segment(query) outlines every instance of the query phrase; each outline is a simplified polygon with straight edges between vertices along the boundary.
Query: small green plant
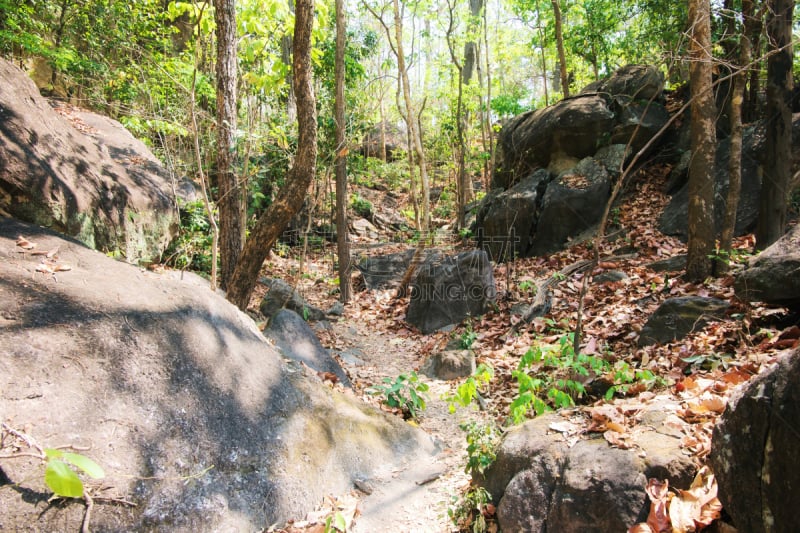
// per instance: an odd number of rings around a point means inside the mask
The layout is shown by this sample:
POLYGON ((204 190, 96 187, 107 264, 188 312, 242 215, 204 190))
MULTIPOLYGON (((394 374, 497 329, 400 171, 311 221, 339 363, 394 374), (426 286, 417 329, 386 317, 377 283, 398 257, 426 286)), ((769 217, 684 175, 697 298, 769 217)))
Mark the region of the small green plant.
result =
POLYGON ((92 460, 85 456, 77 453, 68 452, 58 448, 42 448, 31 436, 13 428, 3 422, 0 426, 0 449, 5 452, 7 448, 20 450, 27 446, 36 452, 23 452, 2 455, 9 460, 18 457, 39 457, 44 465, 44 482, 56 497, 67 498, 85 498, 84 486, 82 481, 75 469, 95 479, 103 478, 105 474, 102 468, 92 460))
POLYGON ((598 357, 574 353, 571 335, 563 335, 556 346, 542 345, 530 348, 521 358, 517 369, 511 374, 518 382, 518 394, 512 402, 510 407, 511 417, 514 423, 519 423, 525 419, 529 411, 533 410, 537 416, 556 408, 573 407, 576 398, 582 397, 586 391, 582 382, 571 377, 588 376, 591 370, 599 374, 607 369, 608 363, 598 357), (528 369, 535 364, 542 369, 533 375, 528 374, 528 369))
POLYGON ((546 327, 550 332, 557 333, 567 334, 570 330, 570 326, 568 318, 564 318, 559 321, 553 319, 548 317, 544 319, 544 323, 546 327))
POLYGON ((666 384, 666 380, 656 375, 651 371, 647 369, 639 369, 631 367, 626 361, 619 361, 613 365, 613 377, 614 385, 609 388, 605 395, 605 400, 610 400, 618 392, 623 394, 627 393, 632 385, 636 383, 640 384, 649 389, 655 386, 662 386, 666 384))
POLYGON ((457 387, 455 392, 445 398, 448 402, 448 408, 450 413, 455 413, 457 406, 468 407, 478 396, 480 388, 486 386, 490 382, 494 375, 494 369, 489 365, 481 363, 476 369, 471 376, 466 379, 465 382, 457 387))
POLYGON ((534 282, 530 280, 524 280, 519 283, 518 288, 521 293, 530 293, 535 294, 536 286, 534 282))
POLYGON ((745 264, 752 255, 749 251, 737 249, 725 250, 717 248, 714 254, 709 254, 708 257, 713 260, 730 266, 734 264, 745 264))
POLYGON ((699 354, 684 358, 681 358, 681 360, 697 368, 709 371, 714 371, 720 368, 727 370, 734 360, 734 356, 730 354, 723 354, 712 353, 708 354, 699 354))
POLYGON ((612 365, 601 356, 581 353, 575 353, 571 333, 561 337, 556 345, 538 345, 529 349, 521 358, 517 369, 511 373, 518 383, 518 392, 510 406, 510 417, 514 424, 524 421, 532 410, 536 416, 554 409, 570 407, 587 393, 583 382, 601 375, 607 376, 614 384, 605 392, 605 399, 610 400, 617 392, 625 394, 634 383, 646 388, 664 384, 664 380, 656 376, 648 369, 634 369, 627 363, 622 361, 612 365))
POLYGON ((610 215, 611 224, 615 226, 619 226, 620 224, 620 217, 621 211, 619 207, 616 207, 612 209, 611 208, 610 215))
POLYGON ((375 385, 366 390, 371 394, 384 396, 382 402, 390 407, 399 409, 403 412, 404 418, 417 419, 418 413, 426 408, 428 385, 420 381, 416 371, 407 374, 403 373, 393 380, 387 377, 383 379, 383 385, 375 385))
POLYGON ((457 527, 459 531, 471 531, 474 533, 483 533, 488 530, 486 517, 490 518, 494 515, 495 509, 491 502, 491 495, 484 487, 472 487, 460 498, 454 497, 454 506, 448 509, 448 514, 453 524, 457 527))
POLYGON ((351 194, 350 204, 351 208, 360 216, 365 218, 371 216, 373 208, 373 204, 368 200, 364 198, 359 194, 351 194))
POLYGON ((459 339, 459 345, 462 349, 467 350, 471 349, 474 343, 478 336, 476 332, 473 329, 472 325, 472 321, 468 319, 466 323, 465 330, 460 334, 459 339))
POLYGON ((76 467, 83 472, 96 480, 105 476, 103 469, 92 460, 80 454, 62 451, 58 449, 48 448, 44 449, 46 459, 45 482, 56 496, 70 498, 80 498, 84 496, 84 487, 83 483, 71 466, 76 467))
POLYGON ((344 516, 341 512, 336 512, 335 514, 327 517, 325 522, 324 529, 324 533, 333 533, 337 532, 346 533, 347 529, 347 522, 344 516))
POLYGON ((200 200, 180 206, 180 234, 170 245, 165 254, 165 264, 174 268, 182 270, 187 269, 208 274, 211 272, 211 250, 212 242, 211 227, 204 203, 200 200))
POLYGON ((481 424, 472 420, 471 422, 461 424, 459 427, 466 432, 468 461, 465 469, 466 473, 478 473, 483 475, 486 469, 495 461, 497 448, 501 437, 501 433, 494 424, 481 424))

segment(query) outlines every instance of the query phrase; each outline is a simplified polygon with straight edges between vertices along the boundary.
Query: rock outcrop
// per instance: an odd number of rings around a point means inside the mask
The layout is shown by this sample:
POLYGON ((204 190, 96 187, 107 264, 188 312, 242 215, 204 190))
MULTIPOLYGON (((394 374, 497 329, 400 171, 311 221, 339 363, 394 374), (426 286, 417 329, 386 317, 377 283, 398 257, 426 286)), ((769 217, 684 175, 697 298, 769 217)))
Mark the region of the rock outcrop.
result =
POLYGON ((618 178, 625 159, 644 147, 667 122, 669 115, 659 100, 663 87, 663 78, 656 68, 636 65, 623 68, 602 83, 594 84, 578 95, 545 108, 521 114, 504 125, 498 140, 498 162, 494 170, 492 188, 480 209, 474 229, 482 245, 497 261, 511 258, 507 244, 513 239, 514 255, 522 258, 561 250, 569 241, 595 226, 600 220, 613 183, 618 178))
MULTIPOLYGON (((98 531, 256 531, 285 520, 304 516, 330 494, 342 494, 352 490, 356 479, 369 481, 406 461, 429 457, 435 448, 429 437, 417 429, 330 388, 298 363, 287 362, 264 338, 252 320, 210 289, 203 280, 187 273, 157 274, 111 259, 78 243, 37 227, 0 216, 0 411, 3 421, 37 439, 44 446, 75 445, 106 470, 103 495, 131 500, 137 507, 95 503, 90 525, 98 531), (46 263, 14 244, 20 234, 38 245, 37 250, 58 250, 46 263)), ((44 484, 44 468, 39 458, 0 459, 0 483, 15 484, 13 489, 0 490, 0 515, 4 530, 79 531, 86 507, 79 503, 45 506, 50 493, 44 484)), ((25 451, 35 451, 14 440, 25 451)))
POLYGON ((406 320, 426 334, 446 326, 459 323, 468 316, 478 316, 484 313, 496 295, 493 270, 486 253, 481 250, 474 250, 435 261, 427 261, 420 268, 410 286, 410 300, 406 320))
POLYGON ((795 308, 800 308, 800 223, 784 236, 754 258, 744 270, 737 275, 734 286, 737 297, 747 301, 762 301, 767 303, 795 308))
POLYGON ((709 322, 723 319, 729 306, 727 301, 719 299, 693 296, 671 298, 663 302, 649 318, 640 333, 638 341, 639 347, 659 343, 666 343, 681 339, 692 332, 702 330, 709 322))
POLYGON ((17 218, 48 227, 75 238, 97 250, 119 254, 130 262, 157 260, 178 230, 178 213, 169 174, 142 142, 135 139, 117 122, 93 113, 65 107, 59 115, 39 93, 32 80, 12 64, 0 58, 0 210, 17 218))
POLYGON ((327 349, 323 347, 315 333, 303 318, 294 311, 287 309, 281 309, 271 318, 268 326, 263 332, 264 336, 272 340, 281 351, 285 357, 305 364, 311 369, 321 373, 327 373, 335 375, 337 380, 347 387, 351 386, 350 380, 342 368, 327 349))
POLYGON ((800 423, 800 351, 796 350, 784 356, 772 367, 740 387, 733 395, 713 431, 710 461, 719 486, 719 498, 738 531, 751 533, 780 532, 788 533, 797 531, 797 496, 800 485, 800 454, 796 453, 800 423))
POLYGON ((695 472, 695 467, 690 458, 680 450, 680 434, 669 428, 666 413, 650 412, 643 415, 647 424, 656 429, 644 429, 633 434, 630 449, 613 448, 599 433, 593 438, 580 439, 572 447, 561 434, 550 429, 564 424, 564 419, 556 414, 545 414, 512 429, 505 436, 498 450, 496 460, 486 472, 485 479, 474 479, 489 491, 497 505, 497 517, 502 531, 521 531, 536 533, 554 531, 570 533, 625 531, 635 523, 645 521, 649 507, 645 486, 648 478, 669 479, 671 486, 688 486, 695 472))

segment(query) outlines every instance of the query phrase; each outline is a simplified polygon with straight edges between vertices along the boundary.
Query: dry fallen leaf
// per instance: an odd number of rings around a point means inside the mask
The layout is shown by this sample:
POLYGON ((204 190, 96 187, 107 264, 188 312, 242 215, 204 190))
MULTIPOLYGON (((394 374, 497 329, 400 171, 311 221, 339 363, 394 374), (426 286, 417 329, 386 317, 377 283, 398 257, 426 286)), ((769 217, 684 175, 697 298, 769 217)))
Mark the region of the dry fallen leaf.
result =
POLYGON ((667 532, 671 530, 671 523, 669 518, 668 509, 670 496, 668 479, 663 481, 654 478, 650 478, 646 486, 645 490, 651 501, 651 508, 647 520, 647 524, 650 529, 656 533, 667 532))
POLYGON ((703 466, 696 476, 689 490, 679 490, 677 495, 670 501, 669 512, 670 518, 674 532, 690 532, 700 530, 707 526, 720 516, 721 504, 717 498, 717 484, 713 474, 708 466, 703 466))
POLYGON ((16 244, 17 246, 22 248, 26 250, 30 250, 36 247, 36 244, 29 241, 27 239, 20 235, 17 239, 16 244))

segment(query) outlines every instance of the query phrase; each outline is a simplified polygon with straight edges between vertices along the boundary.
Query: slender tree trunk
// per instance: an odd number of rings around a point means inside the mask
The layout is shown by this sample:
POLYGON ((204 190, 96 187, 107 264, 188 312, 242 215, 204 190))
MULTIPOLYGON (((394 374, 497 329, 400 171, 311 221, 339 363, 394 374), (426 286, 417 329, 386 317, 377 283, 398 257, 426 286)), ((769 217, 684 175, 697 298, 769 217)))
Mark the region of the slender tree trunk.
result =
MULTIPOLYGON (((467 41, 464 47, 464 58, 463 69, 461 73, 464 85, 469 85, 475 69, 476 61, 478 61, 477 54, 477 45, 476 41, 479 22, 483 8, 484 0, 469 0, 470 12, 470 19, 467 25, 467 41)), ((451 6, 451 19, 452 19, 455 6, 451 6)))
POLYGON ((421 231, 426 235, 430 228, 430 193, 429 180, 427 172, 425 155, 420 133, 416 123, 413 103, 411 97, 411 91, 403 47, 403 26, 399 0, 393 0, 396 46, 396 52, 404 102, 406 110, 406 122, 415 154, 416 153, 420 174, 422 212, 421 231))
POLYGON ((236 149, 234 135, 237 119, 237 65, 236 20, 234 0, 214 0, 215 11, 217 51, 216 76, 217 80, 216 99, 217 103, 216 128, 217 135, 216 172, 219 194, 218 202, 220 225, 221 287, 226 288, 235 268, 243 245, 245 228, 242 213, 242 197, 233 166, 233 162, 236 149))
MULTIPOLYGON (((736 216, 740 200, 741 182, 742 137, 743 133, 742 113, 747 72, 745 68, 751 62, 751 49, 749 35, 745 32, 739 37, 739 56, 738 60, 741 70, 735 74, 732 80, 732 94, 730 102, 730 138, 729 181, 724 220, 720 235, 720 250, 728 252, 731 250, 736 224, 736 216)), ((742 16, 745 21, 753 17, 753 0, 742 0, 742 16)), ((727 262, 719 262, 717 266, 717 272, 721 274, 727 272, 729 266, 727 262)))
POLYGON ((766 126, 766 150, 760 202, 760 209, 756 235, 757 247, 764 249, 782 236, 786 227, 788 188, 791 176, 791 158, 792 116, 790 106, 792 94, 792 72, 793 54, 791 45, 792 33, 792 16, 794 8, 794 0, 771 0, 767 23, 767 33, 771 50, 777 51, 768 58, 766 126))
POLYGON ((554 13, 555 25, 555 34, 559 64, 560 77, 564 99, 570 97, 566 58, 564 46, 562 22, 562 16, 559 3, 559 0, 552 0, 552 4, 554 13))
POLYGON ((293 45, 293 84, 297 100, 298 122, 298 145, 296 157, 284 185, 273 202, 257 222, 245 246, 228 286, 227 298, 241 309, 246 310, 263 262, 275 242, 291 219, 302 207, 308 188, 314 177, 316 169, 317 139, 316 106, 313 88, 311 57, 311 39, 314 11, 314 0, 297 0, 295 10, 295 23, 293 45))
POLYGON ((457 164, 456 184, 457 188, 457 229, 463 229, 465 220, 464 213, 468 200, 466 183, 468 178, 466 174, 465 162, 466 156, 466 145, 464 137, 464 125, 466 121, 463 109, 463 86, 472 76, 467 77, 465 71, 466 65, 470 63, 470 69, 474 68, 475 56, 475 42, 468 42, 465 46, 465 57, 463 67, 456 55, 453 34, 455 23, 455 2, 448 1, 448 8, 449 18, 446 33, 446 39, 451 60, 456 69, 458 89, 455 118, 456 126, 457 146, 456 150, 457 164))
POLYGON ((340 299, 342 303, 347 303, 350 299, 351 286, 350 281, 350 254, 348 238, 347 207, 347 160, 346 133, 345 100, 345 72, 346 16, 344 6, 344 0, 335 0, 336 18, 335 86, 335 88, 336 155, 335 164, 336 188, 336 217, 338 268, 340 299))
POLYGON ((712 61, 710 31, 710 0, 689 0, 689 21, 691 25, 690 46, 690 84, 692 96, 690 133, 692 156, 689 169, 688 240, 688 252, 686 272, 687 278, 692 281, 702 281, 712 273, 712 263, 710 257, 714 249, 714 167, 716 144, 715 117, 715 106, 712 88, 712 61))
POLYGON ((486 97, 487 103, 484 123, 487 132, 488 142, 488 151, 489 155, 488 162, 488 166, 484 176, 484 190, 489 191, 493 170, 495 166, 495 154, 494 133, 491 120, 491 114, 490 110, 492 98, 492 90, 491 92, 492 80, 489 53, 488 28, 487 11, 484 7, 483 16, 484 53, 486 66, 486 97))
POLYGON ((535 0, 535 8, 538 32, 539 34, 541 66, 542 79, 545 102, 544 101, 545 106, 549 106, 548 81, 548 76, 545 50, 546 42, 546 35, 541 15, 539 0, 535 0))
MULTIPOLYGON (((293 123, 297 118, 297 103, 291 73, 289 73, 286 80, 288 87, 286 104, 287 118, 288 123, 293 123)), ((293 36, 286 34, 281 37, 281 59, 284 64, 290 65, 292 61, 293 43, 293 36)), ((295 11, 294 0, 288 0, 289 11, 293 13, 295 11)))
MULTIPOLYGON (((762 46, 763 16, 765 4, 765 0, 761 0, 761 5, 756 4, 749 17, 743 15, 744 29, 744 34, 749 38, 751 45, 751 57, 759 57, 762 46)), ((758 99, 760 88, 760 67, 757 65, 751 68, 746 101, 743 111, 743 121, 747 123, 757 120, 759 110, 758 99)))

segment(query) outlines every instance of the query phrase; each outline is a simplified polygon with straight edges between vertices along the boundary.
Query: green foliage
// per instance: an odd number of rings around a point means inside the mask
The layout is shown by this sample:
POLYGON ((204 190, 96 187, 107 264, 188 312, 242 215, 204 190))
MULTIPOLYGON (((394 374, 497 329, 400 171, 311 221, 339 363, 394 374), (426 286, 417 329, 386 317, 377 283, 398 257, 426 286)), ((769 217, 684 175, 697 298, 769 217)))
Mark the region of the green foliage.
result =
POLYGON ((350 206, 353 210, 357 214, 362 217, 368 218, 372 215, 373 205, 370 201, 362 197, 360 194, 356 193, 351 195, 350 202, 350 206))
POLYGON ((710 254, 708 257, 713 260, 730 266, 736 264, 746 264, 749 259, 753 255, 749 251, 737 249, 725 250, 717 248, 714 254, 710 254))
POLYGON ((465 382, 458 386, 455 392, 445 398, 448 402, 448 408, 450 413, 455 413, 457 406, 466 407, 470 406, 477 397, 480 389, 488 385, 491 380, 494 376, 494 370, 490 365, 481 363, 476 369, 471 376, 466 379, 465 382))
POLYGON ((511 91, 500 94, 492 98, 491 104, 491 108, 497 115, 500 119, 513 117, 525 111, 526 107, 522 102, 526 100, 528 96, 526 95, 524 90, 520 86, 515 86, 511 91))
POLYGON ((700 354, 684 358, 681 358, 681 360, 697 368, 713 372, 720 368, 727 370, 735 359, 734 355, 728 354, 723 354, 711 353, 709 354, 700 354))
POLYGON ((212 241, 211 228, 204 203, 200 200, 183 205, 180 209, 180 217, 181 227, 179 235, 170 245, 165 253, 165 264, 174 268, 182 270, 188 269, 208 274, 211 272, 211 249, 212 241))
POLYGON ((417 372, 413 371, 409 374, 403 373, 393 380, 390 378, 383 378, 383 384, 371 387, 367 390, 370 394, 383 396, 383 402, 390 407, 400 409, 403 413, 405 418, 417 419, 418 413, 426 408, 428 385, 420 381, 417 372))
POLYGON ((105 476, 103 469, 93 461, 83 455, 64 451, 57 449, 48 448, 44 450, 46 458, 45 481, 47 485, 57 497, 78 498, 83 497, 84 491, 83 483, 76 473, 70 466, 71 465, 93 478, 97 479, 105 476))
POLYGON ((467 319, 465 328, 463 332, 459 335, 459 346, 463 349, 468 350, 472 348, 473 343, 477 340, 478 334, 474 331, 471 320, 467 319))
POLYGON ((561 337, 557 345, 538 345, 529 349, 521 358, 517 369, 511 373, 518 383, 518 392, 510 406, 510 417, 513 423, 517 424, 525 420, 531 411, 537 416, 551 410, 574 406, 576 401, 586 394, 584 382, 599 376, 605 376, 611 379, 612 384, 605 394, 605 399, 610 400, 617 393, 626 393, 634 382, 646 388, 665 384, 664 380, 654 375, 649 369, 633 369, 626 361, 619 361, 613 365, 601 356, 574 352, 573 337, 570 333, 561 337))
POLYGON ((344 516, 341 512, 336 512, 335 514, 326 518, 324 529, 324 533, 332 533, 337 532, 346 533, 347 529, 347 522, 344 516))
POLYGON ((501 434, 497 427, 490 423, 484 424, 480 424, 472 420, 471 422, 462 424, 459 427, 466 432, 468 461, 465 469, 466 473, 478 473, 483 475, 485 471, 496 460, 496 450, 501 438, 501 434))
POLYGON ((455 498, 454 505, 448 509, 448 514, 453 524, 457 527, 459 531, 471 531, 474 533, 483 533, 489 530, 487 528, 486 515, 490 516, 494 514, 493 506, 491 506, 491 495, 484 487, 472 487, 460 498, 455 498))
POLYGON ((531 293, 531 295, 535 295, 536 291, 536 285, 533 281, 529 280, 524 280, 519 283, 518 288, 522 293, 531 293))

